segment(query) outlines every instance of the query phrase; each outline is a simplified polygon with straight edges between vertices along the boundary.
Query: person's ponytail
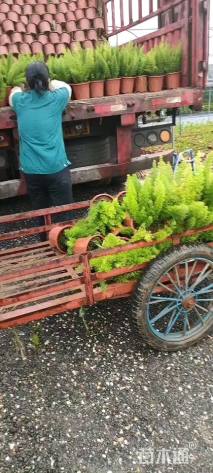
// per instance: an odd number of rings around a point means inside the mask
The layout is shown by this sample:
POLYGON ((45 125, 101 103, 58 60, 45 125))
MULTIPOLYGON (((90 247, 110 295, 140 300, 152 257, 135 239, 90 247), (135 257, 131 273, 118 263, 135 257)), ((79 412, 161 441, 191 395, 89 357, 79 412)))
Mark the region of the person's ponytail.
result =
POLYGON ((36 90, 34 91, 41 95, 49 89, 49 73, 48 68, 45 63, 39 62, 35 62, 37 63, 32 63, 28 68, 26 74, 26 76, 27 82, 31 90, 36 90))
POLYGON ((43 80, 38 78, 35 78, 33 82, 33 89, 39 94, 41 94, 46 91, 48 87, 46 83, 47 82, 43 80))

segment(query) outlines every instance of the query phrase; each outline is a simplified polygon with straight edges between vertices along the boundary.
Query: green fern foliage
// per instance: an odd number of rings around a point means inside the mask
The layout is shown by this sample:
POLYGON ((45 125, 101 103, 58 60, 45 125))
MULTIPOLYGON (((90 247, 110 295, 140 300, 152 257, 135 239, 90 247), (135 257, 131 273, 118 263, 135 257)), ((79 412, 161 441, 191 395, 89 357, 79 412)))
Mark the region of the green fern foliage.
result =
MULTIPOLYGON (((65 232, 66 242, 68 253, 72 254, 76 238, 99 234, 104 237, 102 248, 107 249, 119 246, 124 246, 128 243, 143 242, 153 242, 153 246, 138 249, 104 257, 92 259, 91 266, 94 271, 104 272, 125 267, 130 267, 150 261, 171 248, 171 242, 163 242, 167 238, 174 234, 190 229, 198 229, 213 223, 213 153, 211 153, 204 163, 198 156, 196 160, 195 172, 193 172, 190 164, 186 162, 182 163, 174 175, 170 165, 161 160, 158 165, 154 165, 151 174, 144 181, 140 181, 136 176, 129 176, 126 185, 126 197, 121 204, 116 198, 111 202, 102 201, 91 207, 86 219, 81 220, 73 227, 65 232), (128 215, 134 220, 136 228, 135 232, 126 232, 127 240, 113 233, 114 229, 120 228, 119 234, 123 236, 124 220, 128 215)), ((182 239, 182 243, 190 243, 196 241, 213 241, 213 232, 209 232, 182 239)), ((135 273, 118 279, 123 281, 136 278, 140 275, 135 273)))

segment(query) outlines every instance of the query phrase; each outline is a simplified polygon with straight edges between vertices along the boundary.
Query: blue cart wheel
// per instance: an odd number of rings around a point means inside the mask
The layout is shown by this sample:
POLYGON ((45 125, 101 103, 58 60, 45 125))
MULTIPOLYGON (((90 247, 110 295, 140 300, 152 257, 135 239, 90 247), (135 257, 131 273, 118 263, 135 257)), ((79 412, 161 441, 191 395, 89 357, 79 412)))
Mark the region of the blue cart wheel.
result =
POLYGON ((186 348, 196 343, 204 337, 210 331, 213 326, 213 250, 206 245, 202 245, 191 247, 181 247, 159 259, 151 266, 144 276, 139 285, 136 292, 134 319, 135 325, 140 335, 154 348, 169 351, 173 351, 186 348))

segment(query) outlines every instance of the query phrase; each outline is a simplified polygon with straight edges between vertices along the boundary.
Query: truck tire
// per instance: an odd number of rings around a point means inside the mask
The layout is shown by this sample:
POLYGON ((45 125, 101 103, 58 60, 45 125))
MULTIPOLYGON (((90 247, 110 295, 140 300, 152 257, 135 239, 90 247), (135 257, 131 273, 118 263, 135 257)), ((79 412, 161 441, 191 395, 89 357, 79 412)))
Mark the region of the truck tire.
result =
POLYGON ((149 345, 155 349, 167 351, 174 351, 187 348, 196 343, 209 333, 213 326, 213 249, 205 245, 197 245, 199 246, 180 247, 154 262, 144 275, 137 288, 135 295, 135 300, 133 314, 134 325, 138 333, 149 345))

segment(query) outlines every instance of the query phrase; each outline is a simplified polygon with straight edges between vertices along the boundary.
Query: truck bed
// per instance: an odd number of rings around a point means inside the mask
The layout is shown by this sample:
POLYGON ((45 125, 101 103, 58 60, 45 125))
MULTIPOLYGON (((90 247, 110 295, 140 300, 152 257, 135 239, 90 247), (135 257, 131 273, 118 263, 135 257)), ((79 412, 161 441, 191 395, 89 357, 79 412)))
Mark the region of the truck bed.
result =
MULTIPOLYGON (((120 115, 121 116, 129 114, 139 114, 144 112, 160 110, 161 109, 171 109, 190 106, 201 107, 203 96, 203 90, 198 88, 178 88, 180 89, 166 90, 156 93, 139 93, 120 95, 113 97, 104 97, 96 99, 92 99, 79 101, 71 101, 64 115, 63 120, 65 122, 79 121, 89 119, 120 115)), ((15 116, 10 107, 0 108, 0 130, 16 128, 17 124, 15 116)))

